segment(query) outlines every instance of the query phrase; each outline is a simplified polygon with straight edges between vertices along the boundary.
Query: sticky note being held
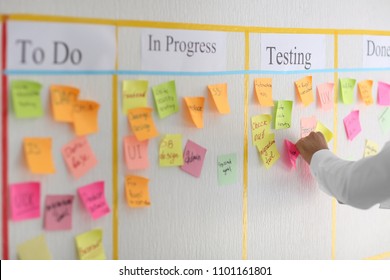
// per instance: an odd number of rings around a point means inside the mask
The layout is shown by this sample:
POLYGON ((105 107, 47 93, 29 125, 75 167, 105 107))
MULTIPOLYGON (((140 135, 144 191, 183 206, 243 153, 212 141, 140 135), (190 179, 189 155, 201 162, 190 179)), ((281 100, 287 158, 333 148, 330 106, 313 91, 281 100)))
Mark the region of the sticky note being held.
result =
POLYGON ((160 143, 159 152, 159 162, 160 166, 179 166, 183 165, 182 141, 182 137, 181 134, 166 134, 160 143))
POLYGON ((284 141, 287 153, 288 153, 288 158, 292 168, 295 168, 296 166, 296 160, 299 156, 300 154, 298 150, 295 145, 291 142, 289 140, 285 139, 284 141))
POLYGON ((106 201, 104 189, 104 181, 98 181, 88 185, 78 188, 77 192, 85 207, 88 211, 92 218, 95 220, 109 213, 110 209, 106 201))
POLYGON ((72 229, 72 211, 73 201, 74 195, 47 195, 45 201, 45 211, 44 226, 45 230, 68 230, 72 229))
POLYGON ((274 125, 276 130, 279 129, 283 129, 290 128, 291 126, 291 122, 292 106, 293 102, 292 101, 288 101, 284 100, 286 101, 278 101, 276 106, 275 119, 274 125))
POLYGON ((147 207, 151 205, 149 194, 148 185, 149 180, 146 178, 140 176, 128 175, 127 177, 126 175, 125 188, 125 193, 128 206, 134 208, 147 207))
POLYGON ((184 99, 190 114, 193 122, 197 128, 203 128, 203 125, 204 127, 203 120, 204 104, 205 98, 203 97, 185 97, 184 99))
POLYGON ((272 78, 257 78, 254 80, 255 92, 258 100, 261 106, 267 107, 271 107, 275 105, 274 104, 272 97, 272 78))
POLYGON ((324 136, 328 144, 333 137, 333 133, 324 125, 319 121, 317 121, 317 123, 316 127, 315 132, 321 132, 324 136))
POLYGON ((47 244, 44 236, 42 235, 27 241, 17 246, 17 250, 18 258, 21 260, 50 260, 53 258, 52 257, 47 244))
POLYGON ((255 116, 254 115, 251 119, 252 133, 252 142, 254 146, 270 132, 271 122, 272 116, 268 114, 264 114, 255 116))
POLYGON ((301 138, 308 136, 312 131, 315 131, 317 124, 317 120, 315 116, 310 116, 312 117, 302 117, 301 120, 300 124, 301 126, 301 138))
POLYGON ((11 216, 13 221, 19 221, 37 218, 41 217, 40 216, 40 182, 24 182, 10 185, 10 196, 11 212, 11 216))
POLYGON ((188 140, 185 147, 184 152, 184 165, 180 167, 182 170, 195 177, 200 177, 201 172, 205 156, 207 150, 203 147, 190 140, 188 140))
POLYGON ((126 164, 128 170, 136 170, 145 169, 149 167, 148 152, 148 146, 149 140, 142 141, 138 141, 135 136, 128 136, 124 138, 124 152, 126 164))
POLYGON ((140 107, 147 107, 147 98, 148 81, 144 80, 123 80, 122 97, 122 110, 123 114, 127 115, 129 109, 132 109, 140 107))
POLYGON ((379 122, 381 129, 383 133, 386 133, 390 131, 390 109, 388 108, 386 108, 379 118, 379 122))
POLYGON ((52 138, 24 138, 23 143, 24 147, 24 151, 27 162, 28 167, 31 172, 35 174, 51 174, 55 173, 55 168, 52 156, 52 138))
POLYGON ((369 140, 366 140, 365 145, 364 153, 364 157, 368 157, 373 156, 377 154, 379 150, 379 148, 378 144, 373 141, 369 140))
POLYGON ((354 110, 347 116, 343 120, 347 136, 348 140, 352 141, 361 131, 361 127, 359 117, 359 112, 358 110, 354 110))
POLYGON ((136 137, 138 141, 142 141, 153 138, 158 136, 158 132, 154 123, 152 116, 152 108, 146 107, 141 108, 130 109, 128 112, 128 120, 132 128, 132 130, 136 137))
POLYGON ((322 83, 324 84, 317 85, 317 91, 321 105, 322 109, 326 111, 330 110, 333 108, 334 100, 334 84, 332 83, 322 83))
POLYGON ((343 78, 341 79, 340 80, 340 85, 341 97, 344 104, 352 104, 354 101, 354 89, 356 81, 355 79, 347 78, 343 78))
POLYGON ((373 104, 372 88, 373 82, 372 80, 365 80, 358 83, 358 88, 360 95, 361 98, 366 105, 370 105, 373 104))
POLYGON ((11 81, 11 85, 12 101, 15 114, 17 118, 35 118, 43 116, 42 103, 40 93, 42 87, 39 83, 32 81, 15 80, 17 81, 11 81))
POLYGON ((98 113, 100 106, 97 102, 83 100, 79 100, 75 102, 73 113, 73 119, 74 127, 76 135, 81 136, 98 132, 98 113))
POLYGON ((378 103, 379 105, 390 106, 390 84, 389 84, 382 82, 378 82, 378 103))
POLYGON ((312 76, 307 76, 295 82, 295 86, 297 91, 297 93, 300 98, 300 99, 304 105, 304 106, 308 106, 310 104, 314 101, 314 98, 312 88, 312 76))
POLYGON ((208 85, 208 89, 210 94, 211 95, 215 105, 216 105, 218 112, 222 114, 229 114, 230 112, 230 107, 228 99, 227 87, 227 83, 224 83, 220 84, 208 85))
POLYGON ((90 231, 86 232, 75 237, 76 244, 78 255, 80 260, 105 260, 106 257, 103 245, 103 231, 100 229, 95 229, 90 231))
POLYGON ((59 122, 73 122, 73 113, 74 107, 78 99, 79 93, 79 89, 73 87, 58 85, 52 85, 50 88, 51 102, 54 119, 59 122))
POLYGON ((268 169, 274 165, 280 157, 280 155, 277 149, 276 143, 275 140, 275 134, 271 133, 273 134, 269 134, 257 144, 257 148, 266 169, 268 169))
POLYGON ((177 98, 176 90, 175 81, 168 81, 170 82, 163 83, 153 87, 152 89, 155 102, 157 109, 158 114, 161 119, 165 118, 179 111, 179 106, 177 98))

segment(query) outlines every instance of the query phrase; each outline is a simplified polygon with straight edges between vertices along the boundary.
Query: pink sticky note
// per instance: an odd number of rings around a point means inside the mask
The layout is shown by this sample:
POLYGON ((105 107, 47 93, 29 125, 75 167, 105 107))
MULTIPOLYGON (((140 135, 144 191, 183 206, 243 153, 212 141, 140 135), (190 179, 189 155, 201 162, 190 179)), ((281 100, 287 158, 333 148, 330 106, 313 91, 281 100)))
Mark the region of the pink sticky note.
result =
POLYGON ((136 136, 128 136, 124 138, 124 152, 126 164, 128 170, 136 170, 145 169, 149 167, 148 152, 148 140, 142 141, 137 140, 136 136))
POLYGON ((76 179, 79 178, 85 174, 97 164, 96 158, 88 142, 86 137, 79 137, 67 144, 62 148, 62 152, 63 156, 68 168, 71 173, 76 179))
POLYGON ((24 182, 10 185, 11 212, 12 220, 16 221, 20 221, 29 219, 40 218, 40 182, 24 182))
POLYGON ((313 117, 306 117, 308 118, 302 117, 301 120, 301 136, 302 138, 308 136, 311 132, 315 130, 317 124, 317 120, 315 116, 311 116, 313 117))
POLYGON ((288 153, 288 157, 290 161, 292 169, 296 167, 296 160, 300 154, 298 150, 295 145, 291 142, 289 140, 285 139, 284 144, 285 142, 286 149, 288 153))
POLYGON ((378 103, 379 105, 390 106, 390 84, 389 84, 382 82, 378 82, 378 103))
POLYGON ((317 85, 317 91, 320 101, 322 109, 327 110, 325 111, 330 110, 333 108, 334 98, 334 84, 332 83, 322 83, 324 84, 317 85))
POLYGON ((44 226, 45 230, 68 230, 72 229, 72 208, 74 196, 72 195, 47 195, 45 201, 45 211, 44 226))
POLYGON ((190 140, 188 140, 185 147, 183 156, 184 160, 184 165, 181 166, 181 169, 195 177, 199 177, 200 176, 204 160, 207 149, 206 149, 190 140))
POLYGON ((88 185, 78 188, 78 194, 84 205, 92 217, 93 219, 97 219, 109 213, 110 209, 107 203, 105 198, 104 187, 104 181, 98 181, 88 185))
POLYGON ((344 124, 348 140, 352 141, 361 131, 361 127, 359 117, 359 110, 353 110, 349 115, 344 118, 344 124))

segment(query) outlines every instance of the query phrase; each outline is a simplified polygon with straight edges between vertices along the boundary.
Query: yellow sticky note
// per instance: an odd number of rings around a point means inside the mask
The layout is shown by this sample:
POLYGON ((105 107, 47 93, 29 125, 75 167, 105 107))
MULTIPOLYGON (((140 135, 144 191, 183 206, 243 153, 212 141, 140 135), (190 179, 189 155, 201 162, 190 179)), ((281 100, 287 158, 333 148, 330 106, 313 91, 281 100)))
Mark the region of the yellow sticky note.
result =
POLYGON ((184 99, 185 101, 189 111, 192 119, 194 123, 197 128, 203 128, 204 124, 203 125, 203 120, 204 104, 205 98, 203 97, 185 97, 184 99))
POLYGON ((127 114, 129 109, 132 109, 140 107, 147 107, 147 98, 148 81, 144 80, 123 80, 122 95, 122 110, 123 114, 127 114))
POLYGON ((23 143, 24 147, 24 151, 28 166, 30 171, 35 174, 50 174, 55 173, 55 168, 52 156, 52 138, 24 138, 23 143))
POLYGON ((272 99, 272 78, 258 78, 254 80, 255 92, 258 100, 261 106, 269 107, 274 106, 274 103, 272 99))
POLYGON ((150 199, 149 195, 148 184, 149 180, 146 178, 140 176, 128 175, 127 177, 126 175, 125 190, 126 198, 128 206, 132 207, 133 208, 145 207, 150 206, 150 199))
POLYGON ((314 101, 314 97, 312 89, 312 76, 307 76, 297 81, 296 80, 295 84, 298 95, 304 106, 308 106, 310 104, 314 101))
POLYGON ((321 132, 324 136, 327 142, 329 142, 333 137, 333 133, 324 125, 319 121, 317 121, 317 126, 316 124, 315 132, 321 132))
POLYGON ((179 166, 183 165, 182 137, 181 134, 166 134, 160 143, 159 152, 159 162, 160 166, 179 166))
POLYGON ((48 247, 44 236, 42 235, 27 241, 17 246, 17 250, 18 258, 21 260, 51 260, 52 258, 51 254, 48 247))
POLYGON ((79 89, 73 87, 58 85, 52 85, 50 88, 51 102, 53 114, 55 120, 61 122, 73 122, 73 112, 74 106, 78 98, 79 94, 79 89))
POLYGON ((378 144, 373 141, 370 140, 366 140, 365 145, 364 153, 364 157, 366 157, 373 156, 377 154, 379 150, 379 148, 378 144))
POLYGON ((86 232, 75 237, 76 245, 78 253, 79 259, 84 260, 105 260, 106 257, 103 245, 103 231, 100 229, 96 229, 86 232))
POLYGON ((227 92, 227 83, 222 83, 224 84, 220 84, 208 85, 208 89, 216 106, 218 111, 222 114, 226 114, 230 113, 230 109, 227 92))
POLYGON ((372 88, 373 82, 372 80, 365 80, 358 83, 358 88, 360 95, 361 98, 366 105, 370 105, 373 104, 372 88))
POLYGON ((252 137, 253 145, 256 145, 262 139, 270 132, 271 120, 272 119, 271 115, 267 114, 262 114, 264 115, 259 115, 251 117, 252 133, 252 137))
POLYGON ((276 161, 280 158, 280 155, 277 149, 276 143, 275 140, 275 134, 272 133, 267 135, 257 143, 257 148, 260 154, 262 160, 266 168, 268 169, 274 165, 276 161))
POLYGON ((128 114, 128 119, 134 133, 138 141, 142 141, 153 138, 158 136, 158 132, 154 123, 152 116, 152 108, 145 107, 143 108, 129 109, 128 114))
POLYGON ((80 136, 89 134, 94 133, 98 131, 98 112, 100 105, 96 102, 92 101, 80 100, 75 103, 73 113, 73 119, 75 131, 76 135, 80 136))

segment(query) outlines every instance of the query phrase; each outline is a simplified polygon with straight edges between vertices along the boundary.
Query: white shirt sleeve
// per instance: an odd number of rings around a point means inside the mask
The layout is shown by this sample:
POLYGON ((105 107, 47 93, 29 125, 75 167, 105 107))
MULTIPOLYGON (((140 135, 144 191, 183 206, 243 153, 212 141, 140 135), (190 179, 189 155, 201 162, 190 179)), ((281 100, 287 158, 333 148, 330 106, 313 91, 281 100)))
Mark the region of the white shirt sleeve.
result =
POLYGON ((330 151, 326 149, 316 152, 313 156, 310 164, 310 168, 312 173, 319 183, 322 190, 336 198, 339 202, 350 205, 357 208, 366 209, 390 199, 390 143, 389 141, 377 155, 356 161, 348 161, 340 159, 330 151))

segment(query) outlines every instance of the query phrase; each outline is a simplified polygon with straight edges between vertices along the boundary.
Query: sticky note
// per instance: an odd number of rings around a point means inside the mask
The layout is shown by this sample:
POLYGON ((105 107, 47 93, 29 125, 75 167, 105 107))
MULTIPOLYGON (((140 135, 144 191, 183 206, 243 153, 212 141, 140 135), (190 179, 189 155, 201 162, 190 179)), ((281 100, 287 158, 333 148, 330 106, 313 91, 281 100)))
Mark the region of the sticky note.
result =
POLYGON ((132 130, 136 137, 138 141, 142 141, 153 138, 158 136, 158 132, 154 123, 152 116, 152 108, 146 107, 141 108, 129 109, 128 114, 128 120, 132 128, 132 130))
POLYGON ((378 144, 373 141, 369 140, 366 140, 365 142, 364 157, 369 157, 375 155, 379 152, 379 148, 378 144))
POLYGON ((257 78, 254 80, 255 92, 258 100, 261 106, 270 107, 274 106, 274 103, 272 97, 272 78, 257 78))
POLYGON ((324 125, 319 121, 317 121, 317 123, 316 127, 315 132, 321 132, 324 136, 327 142, 331 142, 330 141, 333 137, 333 133, 324 125))
POLYGON ((218 156, 217 160, 218 178, 218 183, 220 186, 227 185, 231 185, 236 183, 237 181, 237 155, 234 153, 230 153, 232 154, 227 154, 218 156))
POLYGON ((24 138, 23 141, 25 157, 26 157, 28 167, 31 172, 35 174, 51 174, 55 173, 55 168, 52 156, 52 138, 24 138))
POLYGON ((207 149, 201 146, 190 140, 188 140, 185 147, 183 156, 184 158, 184 163, 181 167, 182 170, 195 177, 200 177, 207 149))
POLYGON ((361 127, 359 117, 359 110, 354 110, 347 116, 343 120, 347 136, 348 140, 352 141, 361 131, 361 127))
POLYGON ((98 181, 93 183, 92 183, 82 187, 78 188, 77 192, 83 204, 90 214, 93 219, 97 219, 103 216, 108 214, 110 212, 110 208, 107 204, 104 191, 104 181, 98 181))
POLYGON ((37 218, 41 217, 40 216, 40 182, 23 182, 23 183, 10 184, 10 196, 11 212, 11 216, 13 221, 19 221, 37 218))
POLYGON ((203 120, 204 104, 205 98, 203 97, 185 97, 184 99, 188 109, 193 122, 197 128, 203 128, 204 125, 203 120))
POLYGON ((389 84, 382 82, 378 82, 378 103, 379 105, 390 106, 390 84, 389 84))
POLYGON ((373 104, 373 100, 372 91, 373 81, 371 80, 363 80, 365 81, 360 81, 358 84, 358 88, 360 95, 361 98, 366 105, 369 105, 373 104))
POLYGON ((280 155, 277 149, 276 143, 275 140, 275 135, 273 132, 272 134, 268 134, 264 139, 260 140, 258 144, 257 143, 257 148, 264 165, 267 169, 271 168, 277 161, 280 157, 280 155))
POLYGON ((159 162, 160 166, 179 166, 183 165, 182 141, 182 137, 181 134, 168 134, 163 137, 163 138, 160 143, 159 150, 159 162))
POLYGON ((208 85, 208 89, 211 96, 217 109, 220 114, 229 114, 230 112, 230 107, 228 99, 227 87, 227 83, 224 83, 220 84, 208 85))
POLYGON ((74 87, 59 85, 52 85, 50 88, 51 103, 54 120, 61 122, 66 122, 73 123, 73 113, 74 107, 78 99, 79 93, 79 89, 74 87))
POLYGON ((149 180, 146 178, 140 176, 128 175, 127 177, 126 175, 125 186, 125 193, 128 206, 134 208, 147 207, 151 205, 149 193, 148 184, 149 180))
POLYGON ((17 246, 17 254, 19 259, 22 260, 50 260, 53 258, 52 257, 45 239, 44 235, 40 235, 17 246))
POLYGON ((302 117, 300 122, 301 128, 301 138, 308 136, 312 131, 315 131, 317 124, 317 120, 315 116, 310 116, 312 117, 302 117))
POLYGON ((62 154, 68 168, 73 177, 77 179, 81 177, 86 174, 86 173, 97 165, 97 160, 88 141, 86 137, 78 137, 62 147, 62 154))
POLYGON ((75 102, 73 113, 73 122, 76 135, 81 136, 98 132, 98 113, 100 106, 97 102, 83 100, 79 100, 75 102))
POLYGON ((312 88, 312 76, 307 76, 303 78, 296 81, 295 82, 295 86, 299 97, 302 103, 306 106, 310 105, 314 100, 314 98, 312 88))
POLYGON ((147 107, 147 97, 148 81, 144 80, 124 80, 122 86, 122 110, 123 114, 127 115, 129 109, 132 109, 140 107, 147 107))
POLYGON ((149 167, 148 151, 148 145, 149 141, 147 140, 142 141, 138 141, 134 135, 132 136, 127 136, 123 138, 124 146, 124 152, 126 165, 128 170, 136 170, 145 169, 149 167))
POLYGON ((326 111, 330 110, 333 108, 334 102, 334 84, 332 83, 325 83, 317 85, 317 91, 321 105, 322 109, 326 111))
POLYGON ((158 114, 161 119, 165 118, 179 111, 179 106, 177 98, 176 90, 175 81, 168 81, 170 82, 163 83, 153 87, 152 89, 155 103, 156 105, 158 114))
POLYGON ((80 260, 105 260, 106 257, 103 245, 103 231, 100 229, 95 229, 90 231, 83 233, 75 237, 76 244, 78 255, 80 260))
POLYGON ((379 118, 379 122, 381 129, 384 134, 390 131, 390 109, 388 108, 386 108, 382 114, 381 114, 379 118))
POLYGON ((32 81, 15 80, 11 82, 11 87, 12 101, 15 114, 17 118, 35 118, 43 116, 42 103, 40 93, 42 87, 39 83, 32 81))
POLYGON ((291 101, 283 100, 285 101, 277 101, 274 126, 275 126, 276 131, 278 129, 283 129, 290 128, 291 124, 292 105, 294 103, 291 101))
POLYGON ((340 84, 341 98, 343 103, 346 104, 352 104, 354 101, 354 89, 356 81, 355 79, 347 78, 344 78, 340 79, 340 84))
POLYGON ((289 140, 285 139, 284 141, 287 153, 288 153, 288 158, 292 168, 295 168, 296 166, 296 160, 300 154, 294 143, 290 142, 289 140))
POLYGON ((254 146, 270 132, 271 122, 272 116, 268 114, 264 114, 260 115, 254 116, 251 118, 252 136, 252 142, 254 146))
POLYGON ((44 226, 45 230, 68 230, 72 229, 72 210, 74 195, 47 195, 45 201, 44 226))

